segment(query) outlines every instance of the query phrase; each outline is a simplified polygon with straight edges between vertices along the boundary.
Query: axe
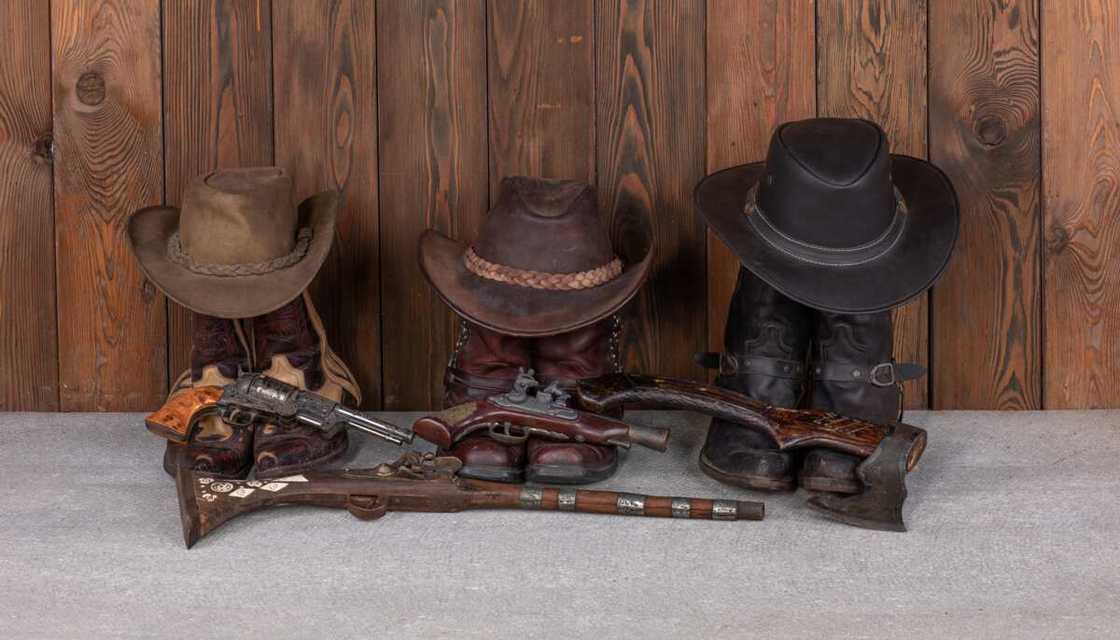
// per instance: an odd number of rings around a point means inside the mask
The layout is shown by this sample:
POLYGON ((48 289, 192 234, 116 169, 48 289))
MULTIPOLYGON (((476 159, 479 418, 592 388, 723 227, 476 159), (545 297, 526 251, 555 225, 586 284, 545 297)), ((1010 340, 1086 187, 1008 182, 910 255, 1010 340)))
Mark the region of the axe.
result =
POLYGON ((811 447, 826 447, 863 458, 856 471, 864 490, 852 496, 820 495, 809 498, 811 507, 847 524, 881 530, 906 531, 901 510, 907 495, 905 475, 915 467, 925 448, 927 437, 925 430, 899 422, 880 424, 821 411, 786 409, 767 405, 732 391, 697 382, 643 375, 617 373, 580 381, 574 394, 576 403, 584 410, 599 413, 616 411, 625 406, 653 409, 675 409, 690 410, 729 421, 767 434, 782 451, 811 447))

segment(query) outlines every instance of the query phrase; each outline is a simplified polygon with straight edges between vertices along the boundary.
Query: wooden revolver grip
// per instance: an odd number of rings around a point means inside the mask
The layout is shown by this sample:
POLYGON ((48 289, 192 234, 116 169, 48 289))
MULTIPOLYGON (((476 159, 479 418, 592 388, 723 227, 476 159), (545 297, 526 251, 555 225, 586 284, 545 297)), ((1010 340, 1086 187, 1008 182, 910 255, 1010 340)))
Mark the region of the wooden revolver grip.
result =
POLYGON ((222 386, 201 386, 183 390, 173 396, 160 408, 145 418, 145 424, 150 432, 178 443, 184 443, 188 441, 192 428, 198 417, 207 413, 215 407, 223 392, 222 386))

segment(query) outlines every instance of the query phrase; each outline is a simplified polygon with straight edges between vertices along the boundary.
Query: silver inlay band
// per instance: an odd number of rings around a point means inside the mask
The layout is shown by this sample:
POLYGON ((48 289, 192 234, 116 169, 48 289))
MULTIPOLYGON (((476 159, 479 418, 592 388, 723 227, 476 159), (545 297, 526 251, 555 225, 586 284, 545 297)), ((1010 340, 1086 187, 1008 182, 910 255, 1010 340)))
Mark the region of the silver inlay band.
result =
POLYGON ((645 497, 637 494, 619 493, 617 500, 617 513, 624 515, 644 515, 645 503, 645 497))
POLYGON ((712 520, 736 520, 738 515, 738 506, 736 501, 730 500, 713 500, 712 509, 712 520))
POLYGON ((671 501, 671 516, 674 518, 690 518, 691 501, 687 498, 674 497, 671 501))
POLYGON ((558 509, 561 511, 576 511, 576 505, 577 491, 573 489, 566 489, 558 491, 558 509))
POLYGON ((538 488, 522 488, 519 495, 519 499, 520 507, 526 509, 540 509, 543 499, 543 490, 538 488))

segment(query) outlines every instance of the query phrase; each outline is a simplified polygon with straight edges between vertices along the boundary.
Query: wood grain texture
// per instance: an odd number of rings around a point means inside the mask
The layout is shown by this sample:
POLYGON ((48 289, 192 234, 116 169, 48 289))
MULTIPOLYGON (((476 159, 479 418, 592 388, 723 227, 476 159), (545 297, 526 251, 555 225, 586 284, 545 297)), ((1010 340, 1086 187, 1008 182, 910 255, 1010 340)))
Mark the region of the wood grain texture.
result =
MULTIPOLYGON (((175 71, 164 75, 164 119, 166 203, 178 207, 184 189, 191 179, 219 168, 271 165, 273 161, 271 7, 270 0, 177 0, 163 5, 164 68, 175 71)), ((168 321, 169 374, 172 379, 189 366, 192 312, 169 300, 168 321)))
POLYGON ((1120 407, 1120 187, 1120 2, 1113 0, 1078 0, 1065 3, 1045 2, 1043 18, 1042 71, 1045 220, 1045 355, 1044 407, 1049 408, 1087 408, 1120 407))
POLYGON ((323 190, 338 189, 342 198, 333 250, 311 288, 312 295, 326 327, 331 345, 357 376, 364 398, 362 408, 378 409, 381 397, 379 235, 379 218, 377 184, 377 127, 375 72, 375 14, 373 2, 357 0, 333 0, 307 3, 285 0, 273 4, 275 156, 278 165, 286 168, 293 177, 297 201, 323 190))
POLYGON ((19 410, 53 411, 58 409, 58 365, 55 299, 54 224, 52 202, 51 135, 50 24, 49 5, 38 0, 14 0, 0 3, 0 22, 9 40, 0 50, 0 213, 0 315, 0 348, 5 364, 0 367, 0 411, 19 410))
POLYGON ((961 203, 961 229, 954 259, 932 294, 933 402, 935 408, 1033 409, 1041 406, 1040 380, 1039 193, 1039 38, 1038 3, 1034 0, 970 0, 966 2, 933 2, 930 7, 930 158, 950 176, 961 203))
POLYGON ((594 181, 595 115, 595 97, 593 51, 594 11, 591 0, 489 0, 488 11, 489 138, 491 201, 496 197, 497 186, 504 176, 521 175, 594 181))
MULTIPOLYGON (((816 111, 815 68, 815 4, 813 0, 762 0, 747 2, 736 0, 707 0, 707 171, 711 173, 730 166, 763 160, 774 128, 780 123, 814 116, 816 111)), ((710 231, 708 237, 708 346, 721 351, 728 306, 740 267, 738 258, 710 231)))
MULTIPOLYGON (((927 158, 927 83, 926 79, 927 45, 927 6, 925 0, 822 0, 818 3, 817 40, 817 86, 818 114, 823 117, 845 117, 864 118, 878 123, 888 135, 892 152, 927 158)), ((924 294, 893 311, 894 335, 894 357, 901 362, 915 362, 929 368, 928 294, 924 294)), ((929 377, 904 383, 905 408, 923 408, 928 406, 929 377)))
POLYGON ((706 231, 691 201, 692 188, 704 175, 705 106, 704 81, 704 0, 691 0, 669 3, 646 0, 621 0, 599 3, 596 23, 598 174, 600 202, 604 213, 612 216, 612 237, 629 260, 639 259, 652 241, 644 232, 643 219, 651 222, 657 255, 650 280, 626 312, 627 369, 690 378, 701 373, 692 360, 692 353, 705 350, 706 290, 706 231))
POLYGON ((378 5, 379 180, 382 244, 382 296, 395 302, 383 309, 384 406, 388 409, 412 409, 442 405, 442 376, 456 338, 457 317, 440 301, 419 269, 418 238, 427 227, 466 241, 473 237, 488 206, 485 6, 482 1, 425 0, 418 2, 381 1, 378 5))
POLYGON ((56 147, 54 179, 55 188, 60 370, 60 405, 63 410, 143 410, 161 404, 166 386, 166 309, 164 297, 143 277, 127 247, 125 229, 128 216, 137 208, 160 203, 163 197, 160 76, 160 8, 157 0, 59 0, 52 2, 53 110, 56 147))

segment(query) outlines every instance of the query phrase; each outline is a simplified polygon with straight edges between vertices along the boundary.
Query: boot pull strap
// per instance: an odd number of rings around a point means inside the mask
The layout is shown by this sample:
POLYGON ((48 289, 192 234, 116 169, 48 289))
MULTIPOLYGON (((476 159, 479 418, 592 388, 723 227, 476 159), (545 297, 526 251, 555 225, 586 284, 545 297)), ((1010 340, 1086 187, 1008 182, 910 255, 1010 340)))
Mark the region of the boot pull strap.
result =
POLYGON ((926 372, 925 368, 915 363, 905 363, 885 362, 869 366, 861 363, 827 361, 814 363, 813 376, 815 380, 841 382, 856 382, 869 384, 880 387, 888 387, 907 380, 916 379, 924 376, 926 372))
POLYGON ((740 356, 730 353, 701 352, 694 354, 694 361, 702 367, 710 369, 718 369, 720 374, 728 376, 743 375, 763 375, 777 378, 800 379, 805 373, 804 362, 792 360, 752 355, 740 356))

